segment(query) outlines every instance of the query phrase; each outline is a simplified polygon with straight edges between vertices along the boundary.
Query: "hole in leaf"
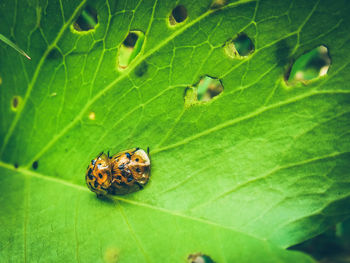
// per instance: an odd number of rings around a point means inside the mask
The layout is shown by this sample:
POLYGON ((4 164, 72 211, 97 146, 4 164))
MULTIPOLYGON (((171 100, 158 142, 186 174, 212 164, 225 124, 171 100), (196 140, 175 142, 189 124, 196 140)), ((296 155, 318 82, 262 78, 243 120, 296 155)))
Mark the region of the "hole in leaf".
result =
POLYGON ((227 41, 224 47, 225 52, 229 57, 234 58, 243 58, 254 52, 254 45, 252 41, 246 34, 242 33, 240 33, 236 38, 227 41))
POLYGON ((218 79, 207 76, 204 76, 199 82, 197 88, 197 100, 200 101, 208 101, 212 99, 214 97, 220 94, 223 90, 223 86, 220 80, 218 79))
POLYGON ((34 161, 32 165, 32 167, 35 171, 38 167, 38 161, 34 161))
POLYGON ((18 168, 18 164, 16 162, 14 165, 15 170, 16 169, 18 168))
POLYGON ((200 80, 195 86, 187 88, 185 91, 185 106, 190 106, 196 103, 201 102, 206 102, 217 96, 221 93, 223 92, 224 88, 221 82, 221 80, 207 76, 203 76, 200 80))
POLYGON ((128 66, 135 58, 140 52, 142 48, 144 42, 145 36, 143 32, 141 31, 130 31, 128 35, 123 42, 120 47, 118 53, 118 67, 121 71, 122 70, 128 67, 128 66))
POLYGON ((98 22, 97 15, 97 11, 93 8, 89 6, 86 6, 79 16, 75 22, 74 21, 73 28, 77 31, 87 31, 91 30, 95 28, 98 22))
POLYGON ((16 97, 14 97, 12 103, 13 108, 17 108, 18 104, 18 98, 16 97))
POLYGON ((323 45, 318 47, 301 56, 295 61, 290 69, 285 76, 287 83, 292 85, 298 82, 302 82, 304 83, 310 80, 312 80, 327 74, 329 67, 331 63, 331 59, 330 59, 327 47, 323 45))
POLYGON ((209 257, 211 256, 209 256, 201 253, 198 253, 194 254, 190 254, 187 259, 189 263, 216 263, 209 257))
POLYGON ((169 24, 173 26, 186 20, 187 17, 187 15, 188 17, 186 8, 182 5, 177 5, 172 11, 171 15, 169 17, 169 24))
POLYGON ((95 120, 96 117, 95 112, 90 112, 88 116, 90 120, 95 120))
POLYGON ((11 106, 11 110, 16 112, 17 111, 19 107, 22 102, 22 98, 19 96, 14 96, 12 99, 11 106))
POLYGON ((138 39, 138 35, 134 32, 130 32, 126 38, 123 42, 123 43, 125 47, 129 47, 134 48, 136 43, 138 39))
POLYGON ((220 8, 226 5, 227 4, 227 0, 214 0, 211 6, 211 9, 215 9, 220 8))

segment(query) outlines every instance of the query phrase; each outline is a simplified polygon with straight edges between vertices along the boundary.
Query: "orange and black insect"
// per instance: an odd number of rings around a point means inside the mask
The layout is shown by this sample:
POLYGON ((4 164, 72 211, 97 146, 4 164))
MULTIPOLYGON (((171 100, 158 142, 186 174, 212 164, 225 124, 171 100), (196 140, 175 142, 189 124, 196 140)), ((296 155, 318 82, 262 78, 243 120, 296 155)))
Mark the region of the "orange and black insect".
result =
POLYGON ((96 158, 91 161, 89 165, 86 173, 86 177, 85 177, 87 185, 91 191, 95 192, 98 195, 104 195, 108 194, 110 186, 111 186, 111 162, 109 156, 105 154, 102 151, 96 158))
POLYGON ((130 150, 124 151, 114 155, 111 157, 112 177, 112 186, 113 194, 124 194, 136 191, 143 188, 144 185, 148 182, 150 174, 150 160, 148 155, 143 149, 135 148, 130 150))
POLYGON ((143 186, 147 184, 150 176, 150 160, 148 155, 144 150, 137 148, 136 148, 118 153, 110 157, 102 152, 96 158, 92 160, 88 167, 86 174, 86 182, 90 190, 96 193, 98 196, 110 194, 116 194, 116 195, 134 192, 143 188, 143 186))

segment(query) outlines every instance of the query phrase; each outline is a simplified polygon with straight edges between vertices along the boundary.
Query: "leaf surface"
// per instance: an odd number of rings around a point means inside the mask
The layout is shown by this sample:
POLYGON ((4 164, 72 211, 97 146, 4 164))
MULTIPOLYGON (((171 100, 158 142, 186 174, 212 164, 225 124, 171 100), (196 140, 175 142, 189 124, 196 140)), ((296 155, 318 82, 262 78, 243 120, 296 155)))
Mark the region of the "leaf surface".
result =
POLYGON ((349 6, 345 1, 236 1, 211 10, 211 1, 181 1, 188 11, 187 20, 174 26, 169 26, 169 15, 176 5, 170 1, 108 1, 61 1, 17 3, 10 1, 0 3, 0 13, 4 20, 0 27, 0 32, 26 51, 33 61, 27 61, 0 42, 0 83, 1 193, 0 204, 2 208, 1 219, 5 226, 0 231, 2 260, 46 261, 53 258, 75 261, 113 261, 116 257, 122 262, 183 262, 189 254, 199 252, 209 254, 216 262, 310 262, 307 256, 283 249, 319 233, 350 214, 349 141, 349 55, 345 47, 349 45, 349 6), (101 151, 116 152, 137 146, 145 149, 149 146, 152 165, 150 183, 141 191, 109 201, 98 200, 85 186, 84 177, 86 166, 101 151), (320 45, 328 47, 332 61, 328 75, 306 84, 286 86, 283 77, 293 60, 320 45), (186 88, 195 85, 205 74, 220 79, 224 87, 223 93, 208 102, 185 105, 184 96, 186 88), (132 29, 146 33, 142 51, 124 71, 118 70, 117 61, 118 48, 132 29), (235 59, 225 54, 223 45, 243 31, 254 43, 254 52, 245 58, 235 59), (94 7, 98 14, 98 24, 93 31, 81 33, 74 31, 72 24, 86 5, 94 7), (13 96, 19 96, 18 104, 14 109, 13 96), (32 168, 35 161, 39 168, 32 168))

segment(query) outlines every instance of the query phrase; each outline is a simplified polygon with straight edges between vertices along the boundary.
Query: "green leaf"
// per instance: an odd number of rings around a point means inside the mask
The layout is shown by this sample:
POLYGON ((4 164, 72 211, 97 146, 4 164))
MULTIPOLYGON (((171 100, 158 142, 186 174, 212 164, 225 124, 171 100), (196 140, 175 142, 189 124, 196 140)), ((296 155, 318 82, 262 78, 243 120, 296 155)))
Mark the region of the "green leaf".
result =
POLYGON ((284 249, 314 236, 350 215, 350 154, 349 53, 346 48, 349 44, 350 18, 348 1, 254 1, 250 0, 234 1, 217 8, 212 8, 212 1, 180 1, 189 15, 184 21, 173 26, 169 25, 169 16, 176 5, 174 1, 28 1, 19 3, 7 0, 0 3, 0 34, 14 36, 16 43, 31 54, 32 61, 28 61, 0 42, 0 140, 1 144, 0 181, 1 196, 0 261, 26 261, 131 262, 186 262, 187 255, 202 252, 217 262, 312 262, 308 256, 284 249), (145 149, 149 146, 152 166, 150 183, 140 192, 100 201, 85 185, 85 171, 89 162, 101 151, 117 152, 138 146, 145 149), (327 46, 332 61, 327 75, 303 84, 287 86, 284 80, 293 60, 321 45, 327 46), (210 101, 185 103, 185 89, 195 85, 203 75, 219 78, 225 90, 210 101), (140 52, 125 70, 119 72, 117 62, 118 49, 129 32, 135 30, 145 32, 145 38, 140 52), (224 45, 241 33, 247 35, 254 45, 254 51, 240 60, 226 54, 224 45), (98 23, 93 30, 78 33, 72 25, 88 4, 97 11, 98 23))

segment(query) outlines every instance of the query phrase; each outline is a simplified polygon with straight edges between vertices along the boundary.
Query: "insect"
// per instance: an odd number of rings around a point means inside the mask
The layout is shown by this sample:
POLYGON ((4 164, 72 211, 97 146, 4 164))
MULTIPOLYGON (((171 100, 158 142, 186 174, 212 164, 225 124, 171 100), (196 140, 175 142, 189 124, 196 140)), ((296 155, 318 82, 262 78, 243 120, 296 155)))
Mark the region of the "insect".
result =
POLYGON ((112 194, 124 194, 136 191, 142 189, 144 185, 148 182, 150 174, 150 160, 148 155, 143 149, 135 148, 130 150, 124 151, 114 155, 111 157, 112 175, 112 194))
POLYGON ((96 158, 92 160, 88 167, 85 178, 88 188, 99 196, 110 194, 121 195, 137 191, 143 188, 144 185, 148 182, 150 174, 150 160, 148 154, 143 150, 139 148, 134 148, 129 150, 118 153, 110 157, 102 152, 96 158))
POLYGON ((87 185, 90 190, 94 192, 98 195, 107 195, 111 186, 111 163, 110 159, 107 155, 102 152, 96 158, 91 161, 87 169, 86 176, 85 175, 86 183, 87 185))

